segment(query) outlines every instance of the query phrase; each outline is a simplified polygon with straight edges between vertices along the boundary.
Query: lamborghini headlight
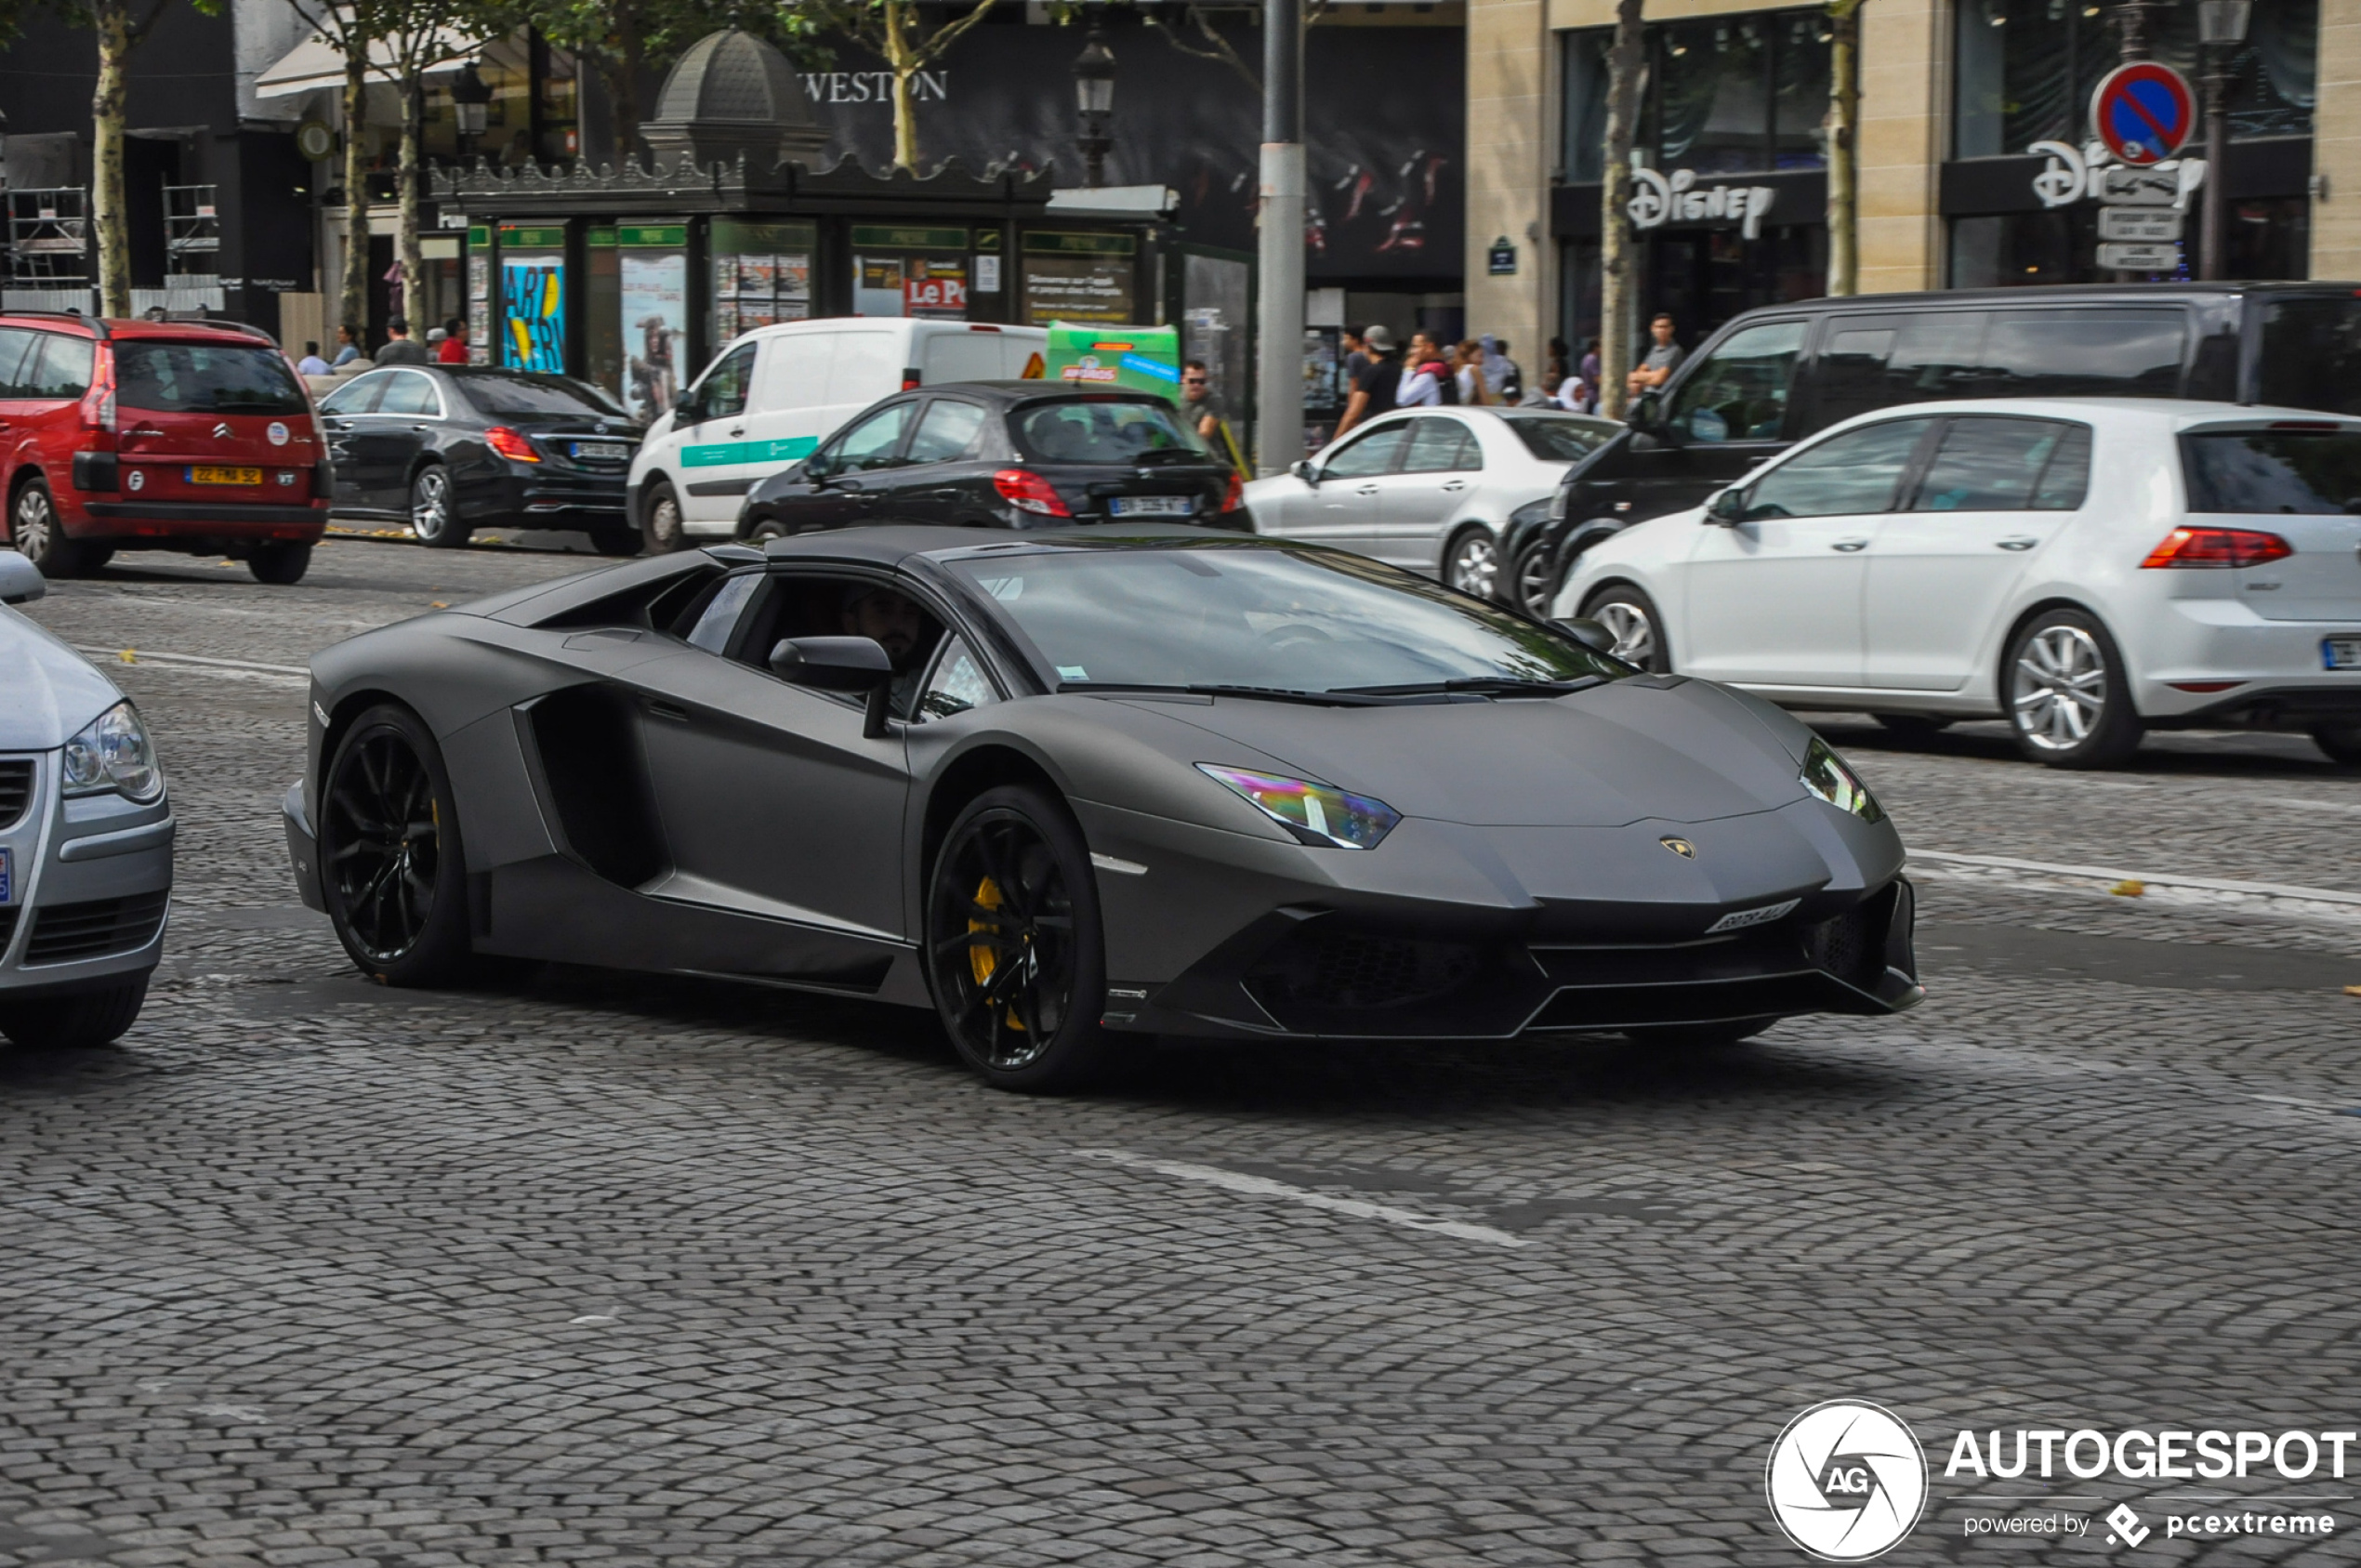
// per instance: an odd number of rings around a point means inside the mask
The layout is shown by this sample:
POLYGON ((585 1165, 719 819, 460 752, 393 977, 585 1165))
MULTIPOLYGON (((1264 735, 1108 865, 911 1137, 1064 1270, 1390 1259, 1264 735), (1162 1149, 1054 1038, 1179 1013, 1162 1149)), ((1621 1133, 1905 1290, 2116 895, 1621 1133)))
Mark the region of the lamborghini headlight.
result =
POLYGON ((130 702, 119 702, 67 741, 63 749, 65 795, 77 796, 117 791, 137 803, 150 803, 163 796, 165 782, 148 736, 130 702))
POLYGON ((1829 804, 1873 824, 1883 820, 1884 812, 1866 787, 1827 743, 1815 737, 1810 744, 1799 781, 1810 794, 1829 804))
POLYGON ((1257 807, 1306 844, 1362 850, 1375 849, 1402 817, 1383 802, 1330 786, 1200 762, 1197 768, 1257 807))

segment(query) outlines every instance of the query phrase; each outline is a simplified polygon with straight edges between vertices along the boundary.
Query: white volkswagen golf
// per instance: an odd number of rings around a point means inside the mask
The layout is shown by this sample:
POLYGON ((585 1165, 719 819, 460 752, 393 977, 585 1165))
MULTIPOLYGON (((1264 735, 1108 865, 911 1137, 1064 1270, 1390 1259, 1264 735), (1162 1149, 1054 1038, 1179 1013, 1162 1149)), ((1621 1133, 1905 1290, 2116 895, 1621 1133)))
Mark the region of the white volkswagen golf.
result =
POLYGON ((2157 400, 2025 399, 1919 404, 1878 411, 1834 427, 1692 509, 1639 523, 1580 556, 1552 611, 1603 621, 1634 663, 1740 685, 1793 708, 1869 711, 1898 732, 1927 732, 1960 718, 2007 717, 2026 756, 2058 767, 2103 767, 2127 758, 2149 728, 2254 727, 2302 730, 2338 762, 2361 764, 2361 421, 2295 411, 2157 400))

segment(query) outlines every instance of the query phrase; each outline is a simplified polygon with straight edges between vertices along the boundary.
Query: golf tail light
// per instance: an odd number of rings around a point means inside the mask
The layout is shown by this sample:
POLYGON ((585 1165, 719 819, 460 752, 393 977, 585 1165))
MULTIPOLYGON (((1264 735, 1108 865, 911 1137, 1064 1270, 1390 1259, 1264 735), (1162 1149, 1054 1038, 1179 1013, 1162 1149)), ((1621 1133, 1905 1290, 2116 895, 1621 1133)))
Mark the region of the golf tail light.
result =
POLYGON ((68 740, 63 749, 63 792, 72 797, 116 791, 137 803, 150 803, 162 796, 165 781, 145 730, 129 702, 119 702, 68 740))
POLYGON ((1810 795, 1872 824, 1883 820, 1884 812, 1863 783, 1825 742, 1815 738, 1810 744, 1799 780, 1810 795))
POLYGON ((1240 796, 1308 844, 1351 849, 1374 849, 1402 818, 1383 802, 1321 784, 1199 762, 1198 769, 1240 796))
POLYGON ((2253 530, 2205 527, 2173 529, 2142 563, 2143 569, 2172 568, 2240 568, 2255 566, 2288 558, 2295 552, 2287 540, 2275 534, 2253 530))
POLYGON ((996 472, 992 478, 995 488, 1002 497, 1020 509, 1044 516, 1071 517, 1070 508, 1047 479, 1029 470, 1010 468, 996 472))
POLYGON ((511 428, 495 426, 484 430, 484 441, 494 453, 505 458, 521 462, 538 463, 542 458, 524 435, 511 428))

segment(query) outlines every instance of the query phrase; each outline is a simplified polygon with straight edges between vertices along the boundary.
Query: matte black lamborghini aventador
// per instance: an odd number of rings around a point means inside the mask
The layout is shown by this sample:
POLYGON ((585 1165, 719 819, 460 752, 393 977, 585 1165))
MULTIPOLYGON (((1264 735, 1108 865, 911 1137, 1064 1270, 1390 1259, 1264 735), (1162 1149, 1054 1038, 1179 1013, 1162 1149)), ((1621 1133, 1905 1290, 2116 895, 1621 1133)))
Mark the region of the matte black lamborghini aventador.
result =
POLYGON ((1737 1039, 1797 1013, 1892 1013, 1919 1000, 1901 840, 1847 765, 1800 721, 1752 697, 1690 678, 1645 675, 1596 650, 1598 628, 1544 626, 1361 556, 1179 527, 1022 534, 879 526, 651 559, 537 586, 361 635, 314 658, 308 774, 284 801, 297 878, 364 971, 393 984, 434 984, 480 952, 711 976, 933 1006, 963 1056, 996 1085, 1038 1090, 1079 1082, 1133 1035, 1459 1037, 1599 1030, 1677 1043, 1737 1039))

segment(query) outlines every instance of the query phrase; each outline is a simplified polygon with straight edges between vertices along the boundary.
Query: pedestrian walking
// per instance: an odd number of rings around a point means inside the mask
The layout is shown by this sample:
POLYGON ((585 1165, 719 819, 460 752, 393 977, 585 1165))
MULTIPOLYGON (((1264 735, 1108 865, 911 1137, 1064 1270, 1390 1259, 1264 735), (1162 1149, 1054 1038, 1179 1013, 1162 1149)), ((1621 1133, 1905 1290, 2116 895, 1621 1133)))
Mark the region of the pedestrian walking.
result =
POLYGON ((1676 323, 1670 314, 1659 313, 1651 322, 1652 344, 1640 364, 1631 371, 1627 381, 1627 392, 1633 397, 1662 388, 1685 359, 1685 349, 1675 341, 1676 323))
POLYGON ((1349 391, 1355 385, 1360 375, 1367 367, 1371 358, 1365 342, 1365 330, 1347 327, 1340 334, 1340 349, 1342 352, 1342 386, 1349 391))
POLYGON ((1339 423, 1334 436, 1340 438, 1357 424, 1394 409, 1400 378, 1401 356, 1392 332, 1381 323, 1371 324, 1361 336, 1366 362, 1354 379, 1344 415, 1339 423))
POLYGON ((328 375, 331 368, 328 362, 320 356, 318 342, 307 340, 304 347, 305 351, 297 367, 299 374, 308 376, 328 375))
POLYGON ((1480 341, 1470 337, 1456 346, 1449 359, 1453 372, 1458 403, 1470 406, 1480 406, 1494 401, 1487 380, 1487 357, 1480 341))
POLYGON ((346 323, 337 328, 337 348, 330 368, 340 368, 360 359, 359 333, 355 326, 346 323))
POLYGON ((1523 394, 1523 377, 1521 366, 1510 356, 1510 345, 1507 339, 1484 334, 1479 340, 1484 349, 1486 382, 1492 395, 1490 401, 1506 406, 1515 406, 1522 401, 1523 394))
POLYGON ((1424 330, 1413 334, 1397 383, 1394 405, 1404 408, 1445 405, 1458 402, 1455 375, 1433 337, 1424 330))
POLYGON ((409 340, 407 318, 398 315, 389 318, 387 324, 388 341, 376 353, 376 362, 378 365, 398 364, 423 364, 429 362, 427 354, 420 345, 409 340))
POLYGON ((443 338, 437 347, 436 361, 441 363, 464 365, 469 362, 468 336, 468 328, 464 318, 455 317, 448 320, 443 330, 443 338))
POLYGON ((1578 364, 1576 373, 1580 383, 1580 397, 1579 411, 1588 414, 1596 414, 1600 406, 1603 371, 1600 339, 1594 336, 1587 340, 1584 353, 1578 364))

